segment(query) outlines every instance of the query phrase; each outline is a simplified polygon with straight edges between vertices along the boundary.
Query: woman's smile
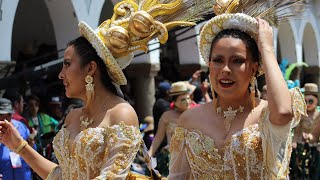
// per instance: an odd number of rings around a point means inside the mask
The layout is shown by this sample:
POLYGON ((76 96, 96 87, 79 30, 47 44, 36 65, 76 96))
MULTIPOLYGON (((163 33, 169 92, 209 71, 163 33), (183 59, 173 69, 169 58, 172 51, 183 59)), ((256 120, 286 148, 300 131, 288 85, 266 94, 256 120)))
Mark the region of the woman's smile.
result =
POLYGON ((235 82, 227 78, 223 78, 218 81, 220 86, 223 88, 229 88, 233 86, 235 82))

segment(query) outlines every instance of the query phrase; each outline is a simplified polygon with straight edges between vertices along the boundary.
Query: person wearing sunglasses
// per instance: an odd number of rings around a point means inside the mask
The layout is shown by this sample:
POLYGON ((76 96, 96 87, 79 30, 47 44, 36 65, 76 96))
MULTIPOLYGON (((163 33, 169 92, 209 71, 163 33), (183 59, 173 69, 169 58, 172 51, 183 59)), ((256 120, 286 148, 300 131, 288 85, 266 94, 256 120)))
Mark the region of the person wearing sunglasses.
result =
POLYGON ((297 143, 304 142, 314 143, 318 141, 320 133, 320 113, 317 109, 318 101, 318 88, 317 84, 311 83, 306 83, 304 86, 304 96, 305 102, 307 106, 307 112, 308 116, 302 116, 300 124, 295 128, 295 137, 294 139, 297 143), (313 131, 318 138, 315 138, 312 134, 313 131), (318 130, 316 130, 316 126, 319 126, 318 130), (317 131, 319 132, 314 132, 317 131))
POLYGON ((318 99, 318 86, 313 83, 306 83, 304 86, 304 98, 307 108, 306 108, 308 116, 302 116, 300 124, 294 129, 294 140, 292 153, 290 165, 291 170, 290 175, 290 179, 318 179, 320 176, 320 166, 318 162, 320 162, 320 153, 317 149, 319 140, 320 132, 320 113, 317 109, 318 99))
POLYGON ((153 141, 150 147, 149 154, 157 157, 157 168, 161 173, 162 175, 167 176, 169 173, 169 147, 172 135, 173 135, 174 131, 177 126, 177 121, 180 116, 183 112, 191 107, 192 99, 191 101, 190 95, 195 90, 195 86, 183 81, 179 81, 172 84, 172 85, 168 93, 171 97, 173 101, 174 108, 165 112, 161 117, 159 123, 157 132, 153 141), (158 149, 166 136, 168 144, 159 151, 159 153, 156 153, 158 149))
POLYGON ((316 84, 312 83, 306 83, 304 88, 305 90, 305 100, 307 107, 307 109, 308 117, 306 117, 302 118, 303 121, 301 122, 307 121, 312 122, 313 126, 309 127, 311 130, 309 134, 303 134, 304 138, 311 143, 315 143, 319 142, 320 132, 320 113, 318 105, 318 97, 319 97, 318 87, 316 84))

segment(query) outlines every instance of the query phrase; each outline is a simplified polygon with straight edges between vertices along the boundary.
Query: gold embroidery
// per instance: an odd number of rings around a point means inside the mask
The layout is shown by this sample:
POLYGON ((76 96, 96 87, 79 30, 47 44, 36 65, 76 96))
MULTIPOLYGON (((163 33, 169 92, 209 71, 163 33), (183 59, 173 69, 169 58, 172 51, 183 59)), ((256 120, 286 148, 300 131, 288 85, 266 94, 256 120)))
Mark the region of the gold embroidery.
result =
POLYGON ((184 139, 184 132, 185 132, 183 128, 177 127, 175 130, 170 143, 170 153, 175 151, 179 151, 181 148, 182 143, 184 139))
POLYGON ((138 129, 132 126, 128 126, 121 122, 119 125, 103 128, 89 128, 80 132, 75 138, 70 150, 70 154, 69 156, 68 142, 70 134, 65 128, 61 129, 55 138, 53 143, 55 152, 59 161, 62 172, 62 179, 70 180, 77 179, 92 179, 94 178, 107 179, 119 176, 119 173, 124 173, 124 178, 129 170, 132 162, 141 144, 141 135, 138 129), (103 175, 99 176, 101 170, 105 168, 107 162, 114 158, 114 163, 111 162, 107 172, 103 175), (115 157, 109 157, 112 150, 115 157))
MULTIPOLYGON (((272 125, 268 118, 270 113, 267 106, 260 114, 259 124, 255 124, 243 129, 232 136, 230 140, 226 140, 226 144, 223 157, 220 156, 215 146, 214 140, 197 130, 188 130, 177 126, 171 142, 171 152, 173 152, 186 155, 191 171, 193 179, 217 179, 221 180, 244 179, 285 179, 289 172, 289 163, 291 151, 291 131, 295 124, 299 122, 301 114, 305 114, 305 103, 299 90, 295 89, 292 93, 292 105, 294 116, 291 123, 281 127, 272 125)), ((174 167, 176 164, 172 164, 174 167)))

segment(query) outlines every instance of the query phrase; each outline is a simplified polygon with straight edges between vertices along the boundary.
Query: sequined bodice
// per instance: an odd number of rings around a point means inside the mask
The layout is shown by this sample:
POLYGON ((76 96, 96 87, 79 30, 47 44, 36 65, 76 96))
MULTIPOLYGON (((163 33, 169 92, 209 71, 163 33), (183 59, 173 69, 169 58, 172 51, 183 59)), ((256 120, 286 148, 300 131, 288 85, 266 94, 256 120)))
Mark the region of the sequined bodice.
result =
POLYGON ((301 118, 301 122, 300 124, 302 128, 301 131, 307 133, 311 133, 311 132, 315 126, 320 120, 320 113, 317 111, 316 111, 313 116, 309 116, 309 117, 304 116, 301 118))
MULTIPOLYGON (((209 137, 196 130, 189 131, 183 128, 177 128, 175 134, 177 139, 185 140, 187 152, 187 156, 194 179, 234 179, 235 175, 240 179, 247 179, 248 176, 252 179, 259 179, 264 174, 264 170, 262 167, 262 146, 260 134, 257 123, 240 131, 233 135, 230 139, 226 141, 226 146, 223 157, 220 156, 213 140, 209 137)), ((173 141, 171 145, 171 150, 175 152, 174 148, 179 148, 180 141, 173 141)))
POLYGON ((231 180, 268 179, 287 179, 289 172, 289 165, 292 146, 292 129, 299 123, 301 116, 307 114, 303 97, 300 90, 296 89, 291 92, 292 100, 292 110, 294 115, 291 121, 287 124, 282 126, 278 126, 271 123, 269 119, 270 113, 269 108, 265 107, 262 111, 258 123, 245 128, 237 132, 225 141, 224 149, 222 151, 223 156, 220 155, 213 139, 196 129, 186 129, 182 127, 177 127, 171 141, 170 148, 171 157, 170 162, 170 173, 168 177, 169 180, 185 180, 189 179, 202 180, 231 180))
POLYGON ((122 173, 125 178, 127 172, 130 168, 130 166, 140 146, 141 140, 141 136, 139 130, 132 126, 127 126, 122 123, 122 124, 104 128, 89 128, 82 131, 76 136, 71 146, 71 149, 68 148, 68 144, 70 133, 65 127, 61 129, 54 139, 53 145, 62 173, 62 179, 67 180, 84 180, 99 177, 103 179, 107 177, 112 177, 117 175, 121 176, 122 173))
POLYGON ((174 132, 176 127, 177 127, 177 124, 174 122, 169 122, 167 127, 166 130, 167 142, 169 142, 170 144, 171 138, 174 132))

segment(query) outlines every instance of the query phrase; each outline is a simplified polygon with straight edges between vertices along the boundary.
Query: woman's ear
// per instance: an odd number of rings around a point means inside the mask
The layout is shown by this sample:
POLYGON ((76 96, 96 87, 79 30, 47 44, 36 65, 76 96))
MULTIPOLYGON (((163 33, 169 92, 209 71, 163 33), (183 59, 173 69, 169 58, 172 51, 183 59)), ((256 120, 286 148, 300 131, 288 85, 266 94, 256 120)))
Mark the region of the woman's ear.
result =
POLYGON ((92 61, 88 63, 88 74, 93 75, 97 70, 97 63, 94 61, 92 61))
POLYGON ((253 66, 252 67, 252 74, 255 76, 258 70, 259 64, 258 62, 254 62, 253 66))

